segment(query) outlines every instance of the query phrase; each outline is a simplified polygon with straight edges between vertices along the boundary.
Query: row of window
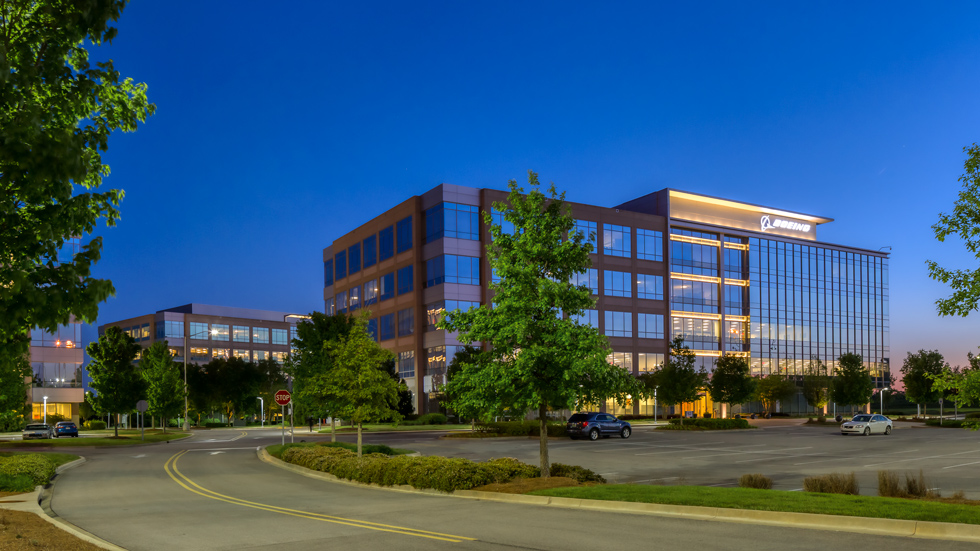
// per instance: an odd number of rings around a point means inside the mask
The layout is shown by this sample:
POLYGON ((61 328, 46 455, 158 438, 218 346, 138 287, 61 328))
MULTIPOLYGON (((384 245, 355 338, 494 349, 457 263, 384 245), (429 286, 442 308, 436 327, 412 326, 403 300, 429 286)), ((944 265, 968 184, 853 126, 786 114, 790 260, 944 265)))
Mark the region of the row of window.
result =
POLYGON ((445 283, 476 285, 480 285, 480 258, 472 257, 453 255, 441 255, 426 261, 426 273, 425 288, 445 283))
POLYGON ((364 306, 368 306, 396 297, 396 291, 398 296, 412 292, 414 288, 414 268, 411 264, 395 271, 369 281, 362 285, 358 285, 336 293, 334 297, 325 300, 325 314, 330 315, 337 313, 353 312, 364 306), (397 289, 396 286, 396 274, 397 276, 397 289))
MULTIPOLYGON (((601 237, 602 245, 602 253, 609 256, 632 257, 632 227, 609 224, 603 224, 601 237)), ((636 228, 636 258, 646 260, 663 261, 663 233, 659 231, 636 228)), ((597 222, 582 220, 575 220, 574 231, 584 236, 585 240, 595 246, 599 238, 597 222)))
POLYGON ((324 287, 332 286, 334 281, 341 279, 358 272, 363 268, 367 268, 394 256, 395 252, 400 253, 411 249, 413 245, 412 217, 408 216, 395 224, 380 230, 378 234, 367 237, 362 242, 354 244, 344 250, 335 253, 334 258, 324 261, 324 287))
POLYGON ((478 208, 474 206, 448 202, 443 202, 425 211, 425 242, 430 243, 444 237, 469 240, 479 240, 479 223, 478 208))
POLYGON ((32 386, 36 387, 53 388, 73 388, 82 386, 82 369, 81 365, 76 363, 54 362, 32 362, 33 377, 32 386))
POLYGON ((72 323, 72 324, 58 326, 54 332, 50 332, 39 329, 35 329, 31 331, 31 346, 56 347, 74 348, 81 347, 81 324, 72 323))
MULTIPOLYGON (((603 270, 603 296, 632 297, 634 276, 632 273, 609 270, 603 270)), ((647 274, 635 274, 636 290, 636 297, 642 299, 663 300, 664 294, 663 276, 647 274)), ((587 286, 594 294, 599 295, 598 269, 588 269, 585 273, 575 274, 572 279, 572 284, 580 286, 587 286)))
MULTIPOLYGON (((211 324, 204 322, 189 322, 190 339, 197 340, 226 341, 241 342, 245 343, 250 342, 260 344, 288 345, 291 340, 297 337, 295 326, 291 326, 288 332, 284 329, 232 325, 224 324, 211 324)), ((158 338, 160 338, 161 324, 165 336, 181 338, 183 334, 183 324, 179 322, 167 322, 157 325, 158 338), (168 327, 174 334, 167 334, 168 328, 167 323, 173 324, 168 327), (180 327, 179 334, 176 327, 180 327)))
MULTIPOLYGON (((634 334, 634 312, 627 312, 605 310, 603 313, 604 323, 601 329, 604 335, 611 337, 623 337, 632 338, 634 334)), ((659 314, 636 313, 636 334, 637 338, 654 339, 664 339, 664 316, 659 314)), ((579 322, 599 329, 599 310, 585 310, 583 315, 572 317, 579 322)))
MULTIPOLYGON (((250 350, 244 349, 212 348, 202 347, 189 347, 189 361, 199 363, 205 363, 213 359, 217 359, 222 358, 227 359, 233 357, 248 361, 256 362, 271 359, 280 364, 284 363, 288 353, 283 351, 250 350)), ((184 351, 180 348, 172 347, 171 352, 175 358, 180 358, 184 351)))
POLYGON ((396 312, 369 319, 367 328, 369 335, 377 341, 384 341, 394 339, 396 336, 401 337, 409 336, 414 334, 414 308, 408 308, 396 312))

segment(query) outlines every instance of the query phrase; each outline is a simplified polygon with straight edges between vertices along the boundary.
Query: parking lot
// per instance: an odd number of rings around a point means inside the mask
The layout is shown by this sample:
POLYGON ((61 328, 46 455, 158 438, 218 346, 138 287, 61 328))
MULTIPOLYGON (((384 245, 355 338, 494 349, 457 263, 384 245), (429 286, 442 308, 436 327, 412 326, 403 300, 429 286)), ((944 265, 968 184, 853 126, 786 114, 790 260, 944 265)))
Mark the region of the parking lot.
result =
MULTIPOLYGON (((897 423, 891 436, 841 436, 837 427, 807 426, 791 421, 759 421, 759 429, 739 431, 662 431, 636 426, 630 439, 614 437, 593 442, 585 440, 550 439, 550 461, 584 466, 602 474, 612 483, 677 484, 736 486, 740 474, 759 473, 772 477, 775 489, 800 490, 804 476, 834 472, 856 472, 863 494, 874 495, 877 488, 877 470, 890 470, 899 473, 924 471, 928 483, 946 495, 962 489, 968 498, 980 499, 980 477, 974 476, 980 466, 980 433, 959 429, 930 428, 908 423, 897 423)), ((481 460, 497 457, 514 457, 532 464, 538 464, 538 441, 525 438, 441 439, 422 433, 371 435, 367 440, 416 450, 426 455, 441 455, 481 460)))

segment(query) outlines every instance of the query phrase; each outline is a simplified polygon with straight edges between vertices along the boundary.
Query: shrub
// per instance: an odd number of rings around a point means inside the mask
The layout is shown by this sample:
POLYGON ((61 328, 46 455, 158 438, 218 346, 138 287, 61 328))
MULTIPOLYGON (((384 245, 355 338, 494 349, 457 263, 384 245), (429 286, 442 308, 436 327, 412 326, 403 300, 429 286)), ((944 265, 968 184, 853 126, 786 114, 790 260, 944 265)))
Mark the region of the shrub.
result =
POLYGON ((36 485, 30 477, 26 475, 14 475, 0 474, 0 491, 9 492, 28 492, 33 490, 36 485))
MULTIPOLYGON (((483 433, 494 434, 506 436, 540 436, 539 422, 535 420, 528 421, 516 421, 494 422, 487 423, 479 422, 476 425, 476 430, 483 433)), ((548 428, 548 436, 555 437, 567 436, 566 424, 562 423, 553 423, 549 422, 547 426, 548 428)))
MULTIPOLYGON (((362 444, 362 454, 381 454, 390 456, 395 454, 395 451, 387 445, 379 444, 362 444)), ((356 453, 357 447, 356 443, 338 442, 321 442, 316 445, 326 447, 342 448, 356 453)))
POLYGON ((418 419, 419 424, 428 425, 433 425, 446 424, 447 420, 446 414, 438 413, 429 413, 421 416, 418 419))
POLYGON ((690 423, 686 423, 682 425, 678 424, 671 424, 659 426, 654 430, 670 430, 693 431, 700 431, 709 430, 702 427, 690 423))
POLYGON ((854 472, 849 474, 837 473, 808 477, 804 477, 803 488, 805 492, 831 493, 838 494, 855 495, 859 495, 859 487, 854 472))
POLYGON ((980 419, 980 412, 972 412, 974 413, 969 413, 965 415, 965 419, 980 419))
MULTIPOLYGON (((752 427, 746 419, 731 419, 694 418, 696 419, 685 419, 683 423, 686 426, 695 426, 703 429, 710 430, 748 429, 752 427)), ((672 425, 681 425, 681 419, 672 419, 668 421, 672 425)))
POLYGON ((0 432, 15 432, 23 430, 27 423, 24 417, 13 412, 0 413, 0 432))
POLYGON ((878 495, 882 497, 896 497, 903 498, 908 496, 905 489, 901 484, 898 475, 889 471, 882 470, 877 472, 878 482, 878 495))
POLYGON ((744 488, 765 489, 767 490, 772 488, 773 482, 771 478, 760 474, 743 474, 738 481, 738 486, 744 488))
POLYGON ((573 479, 581 483, 592 482, 605 483, 606 479, 593 471, 580 466, 575 466, 558 463, 552 463, 550 469, 551 476, 558 477, 565 477, 573 479))
POLYGON ((906 486, 905 491, 909 496, 921 498, 932 497, 940 497, 938 492, 929 489, 928 485, 924 477, 923 471, 920 468, 920 472, 917 478, 914 474, 906 473, 905 478, 906 486))
POLYGON ((939 419, 929 419, 925 421, 925 425, 934 427, 955 428, 964 428, 972 425, 973 421, 967 420, 963 420, 943 419, 941 424, 939 419))
POLYGON ((83 429, 90 430, 102 430, 106 429, 106 422, 99 420, 88 420, 83 425, 83 429))
POLYGON ((55 464, 43 456, 38 454, 19 454, 14 456, 0 458, 0 475, 6 475, 11 476, 24 475, 31 479, 34 485, 42 485, 48 483, 55 473, 55 464))
POLYGON ((227 427, 230 425, 228 423, 222 422, 218 422, 210 421, 205 423, 205 427, 208 428, 222 428, 227 427))

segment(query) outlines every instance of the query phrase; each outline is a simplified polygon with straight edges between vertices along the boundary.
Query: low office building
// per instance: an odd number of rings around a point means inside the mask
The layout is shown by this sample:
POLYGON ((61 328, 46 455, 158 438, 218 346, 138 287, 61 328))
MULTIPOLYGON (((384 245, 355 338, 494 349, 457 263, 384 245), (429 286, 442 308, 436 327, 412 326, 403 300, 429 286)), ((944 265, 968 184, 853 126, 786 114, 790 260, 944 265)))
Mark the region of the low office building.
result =
MULTIPOLYGON (((576 281, 592 288, 597 304, 581 318, 606 336, 613 351, 608 360, 636 374, 654 370, 663 362, 671 337, 681 335, 709 372, 715 359, 725 353, 748 357, 754 375, 777 373, 799 377, 814 358, 833 368, 842 352, 860 353, 879 387, 890 384, 888 336, 888 255, 881 252, 817 241, 817 227, 832 219, 674 190, 665 189, 612 208, 569 202, 577 230, 593 237, 592 267, 576 281)), ((412 197, 341 237, 323 250, 325 312, 371 311, 370 328, 381 344, 396 354, 400 374, 414 391, 419 412, 434 411, 448 361, 461 346, 454 335, 434 327, 443 311, 489 304, 491 276, 484 250, 490 234, 479 213, 490 210, 493 203, 506 200, 507 192, 443 184, 419 196, 412 197)), ((637 401, 622 409, 611 402, 604 406, 615 413, 652 414, 654 404, 637 401)), ((724 413, 706 397, 682 408, 695 413, 724 413)), ((789 408, 803 412, 806 406, 798 401, 789 408)))
POLYGON ((291 313, 197 304, 189 304, 106 324, 99 326, 99 334, 103 335, 107 327, 118 327, 131 336, 145 349, 157 341, 166 340, 177 362, 182 362, 186 352, 189 363, 204 364, 215 358, 237 357, 249 361, 273 359, 282 364, 291 349, 291 342, 296 336, 296 326, 305 316, 291 313))
POLYGON ((79 419, 79 406, 84 400, 83 377, 84 347, 82 340, 82 324, 72 319, 68 324, 60 326, 53 332, 36 329, 31 331, 30 356, 33 374, 28 400, 32 419, 39 420, 45 419, 45 407, 48 416, 58 416, 77 423, 79 419))

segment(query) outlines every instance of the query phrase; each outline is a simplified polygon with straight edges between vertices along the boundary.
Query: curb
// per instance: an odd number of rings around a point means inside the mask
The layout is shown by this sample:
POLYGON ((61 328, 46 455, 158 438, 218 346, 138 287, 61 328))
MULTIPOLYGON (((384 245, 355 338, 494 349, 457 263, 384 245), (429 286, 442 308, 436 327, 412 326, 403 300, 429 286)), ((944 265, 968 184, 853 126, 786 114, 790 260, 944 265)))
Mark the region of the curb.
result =
POLYGON ((889 536, 973 542, 980 543, 980 525, 819 514, 754 510, 597 500, 462 490, 451 493, 427 489, 420 490, 407 485, 388 487, 345 480, 330 474, 287 463, 268 454, 264 447, 256 453, 261 461, 307 477, 364 488, 517 504, 624 513, 702 520, 858 533, 889 536))

